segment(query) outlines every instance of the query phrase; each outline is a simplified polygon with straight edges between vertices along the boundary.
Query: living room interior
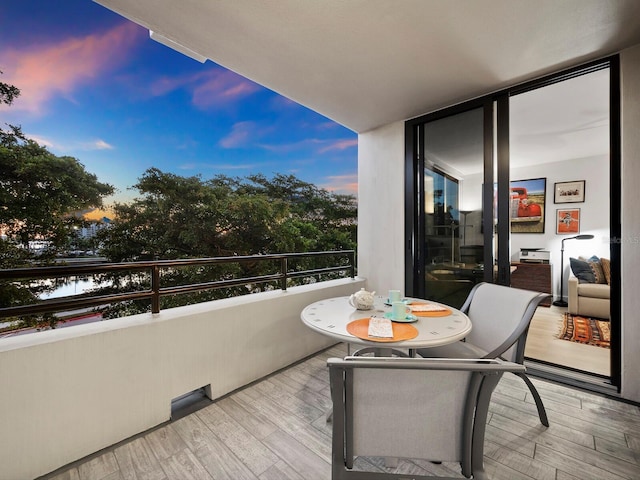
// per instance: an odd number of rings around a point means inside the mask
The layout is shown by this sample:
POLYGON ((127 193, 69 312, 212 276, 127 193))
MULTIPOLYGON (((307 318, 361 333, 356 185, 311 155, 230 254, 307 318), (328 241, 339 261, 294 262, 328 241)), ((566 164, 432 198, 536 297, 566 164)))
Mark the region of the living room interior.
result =
MULTIPOLYGON (((509 97, 509 132, 511 200, 511 224, 510 249, 512 286, 550 293, 550 300, 538 308, 531 325, 525 353, 530 362, 545 368, 560 368, 563 375, 592 377, 590 381, 606 383, 611 373, 609 330, 609 277, 605 278, 602 268, 610 258, 609 69, 605 68, 509 97), (598 268, 599 278, 577 279, 570 267, 578 268, 580 261, 589 268, 598 268), (584 295, 595 289, 594 299, 578 295, 578 287, 584 295)), ((433 205, 425 205, 427 234, 426 289, 436 299, 461 305, 469 290, 482 276, 483 265, 482 194, 483 178, 481 112, 470 111, 427 124, 425 130, 426 157, 432 171, 425 171, 425 189, 433 192, 433 205), (456 269, 447 268, 447 260, 456 265, 456 269), (447 218, 437 218, 443 211, 447 218)))

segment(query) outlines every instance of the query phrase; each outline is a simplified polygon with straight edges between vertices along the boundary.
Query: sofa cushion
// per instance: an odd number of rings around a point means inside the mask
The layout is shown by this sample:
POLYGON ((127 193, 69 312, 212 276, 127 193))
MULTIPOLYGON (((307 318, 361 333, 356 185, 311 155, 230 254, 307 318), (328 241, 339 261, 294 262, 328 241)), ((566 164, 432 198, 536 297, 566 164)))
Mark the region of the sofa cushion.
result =
POLYGON ((607 283, 602 265, 600 259, 595 255, 588 259, 587 258, 587 262, 591 268, 591 269, 594 274, 595 279, 595 283, 601 284, 605 284, 607 283))
POLYGON ((595 283, 596 279, 592 269, 588 261, 581 260, 571 257, 570 260, 570 267, 575 277, 578 279, 579 283, 595 283))
POLYGON ((611 283, 611 271, 610 260, 605 258, 601 258, 600 261, 602 267, 606 282, 609 286, 611 283))
POLYGON ((607 284, 587 283, 582 284, 578 285, 578 295, 581 297, 585 297, 606 299, 610 299, 610 288, 607 284))

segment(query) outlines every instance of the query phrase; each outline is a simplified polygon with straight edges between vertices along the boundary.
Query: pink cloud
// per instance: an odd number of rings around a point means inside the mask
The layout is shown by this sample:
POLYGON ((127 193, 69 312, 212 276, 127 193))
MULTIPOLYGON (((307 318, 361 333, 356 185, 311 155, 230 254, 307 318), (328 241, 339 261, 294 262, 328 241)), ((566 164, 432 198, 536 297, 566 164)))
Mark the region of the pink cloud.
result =
POLYGON ((149 93, 153 96, 162 96, 168 93, 178 89, 183 86, 184 83, 186 83, 183 78, 170 77, 161 77, 152 83, 149 88, 149 93))
POLYGON ((14 103, 13 108, 27 111, 38 114, 43 112, 48 101, 56 95, 62 95, 72 100, 73 92, 75 88, 96 78, 124 62, 131 52, 131 46, 144 38, 144 30, 131 22, 122 23, 107 31, 82 37, 65 39, 57 43, 44 45, 40 44, 18 49, 7 49, 0 51, 0 55, 3 59, 3 80, 20 88, 22 94, 14 103))
POLYGON ((300 150, 311 148, 322 142, 321 140, 311 138, 291 143, 273 144, 261 144, 260 146, 264 149, 272 152, 279 153, 287 153, 300 150))
POLYGON ((358 185, 357 174, 350 175, 332 176, 327 178, 327 182, 320 187, 331 192, 341 194, 349 194, 357 196, 358 190, 358 185))
POLYGON ((337 140, 323 140, 315 138, 309 138, 297 142, 273 145, 269 144, 260 145, 265 149, 273 152, 284 153, 311 148, 317 148, 317 153, 321 154, 332 151, 340 151, 357 146, 357 139, 337 140))
POLYGON ((175 90, 183 88, 191 91, 193 105, 198 108, 205 109, 228 103, 236 99, 247 96, 259 90, 258 85, 232 72, 217 68, 193 74, 176 77, 163 77, 153 83, 150 90, 152 95, 161 96, 175 90))
POLYGON ((270 103, 277 109, 282 108, 300 108, 301 106, 300 104, 288 98, 281 95, 276 95, 278 96, 274 96, 270 103))
POLYGON ((349 139, 347 140, 339 140, 332 143, 320 149, 318 153, 325 153, 329 151, 338 150, 344 150, 353 147, 357 147, 358 143, 358 139, 349 139))
POLYGON ((26 136, 40 145, 48 148, 52 148, 56 146, 49 140, 44 137, 38 136, 39 135, 29 134, 27 132, 26 136))
POLYGON ((255 126, 254 122, 247 121, 243 122, 240 122, 233 125, 232 130, 227 136, 220 140, 219 144, 225 148, 236 148, 248 145, 255 136, 254 134, 255 126))
POLYGON ((243 79, 232 72, 224 71, 217 71, 215 75, 196 87, 193 92, 193 103, 196 107, 206 109, 224 103, 229 102, 235 99, 249 95, 258 90, 258 86, 248 80, 243 79))
POLYGON ((337 123, 332 121, 328 121, 316 125, 317 130, 328 130, 337 128, 340 125, 337 123))

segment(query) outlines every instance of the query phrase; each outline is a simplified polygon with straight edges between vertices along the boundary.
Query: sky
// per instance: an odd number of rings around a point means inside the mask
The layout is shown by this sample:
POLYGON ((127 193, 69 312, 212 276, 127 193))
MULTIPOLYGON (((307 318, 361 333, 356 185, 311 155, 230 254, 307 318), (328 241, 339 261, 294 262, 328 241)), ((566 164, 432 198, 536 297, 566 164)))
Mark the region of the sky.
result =
POLYGON ((294 175, 303 180, 337 193, 357 194, 357 135, 352 131, 276 93, 209 61, 202 64, 150 39, 148 30, 89 0, 1 0, 0 8, 0 80, 21 89, 21 95, 10 107, 0 106, 0 123, 20 125, 26 135, 56 154, 75 157, 100 181, 114 186, 117 194, 106 199, 107 203, 128 201, 138 193, 131 188, 145 171, 151 167, 186 177, 200 175, 204 180, 220 174, 238 178, 260 173, 270 177, 277 173, 294 175))

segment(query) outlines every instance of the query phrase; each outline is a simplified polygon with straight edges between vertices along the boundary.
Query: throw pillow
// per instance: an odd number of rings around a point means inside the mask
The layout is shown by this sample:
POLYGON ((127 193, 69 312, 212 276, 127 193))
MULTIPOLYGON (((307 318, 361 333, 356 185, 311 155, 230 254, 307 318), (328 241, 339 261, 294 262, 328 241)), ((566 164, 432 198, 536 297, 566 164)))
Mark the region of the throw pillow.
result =
POLYGON ((607 283, 603 269, 599 258, 595 255, 590 258, 587 261, 591 269, 594 274, 595 279, 595 283, 601 284, 605 284, 607 283))
POLYGON ((601 258, 600 261, 604 273, 605 279, 607 284, 610 285, 611 281, 611 270, 610 261, 609 259, 601 258))
POLYGON ((595 283, 595 276, 588 262, 571 257, 570 260, 570 267, 575 277, 578 279, 579 283, 595 283))

